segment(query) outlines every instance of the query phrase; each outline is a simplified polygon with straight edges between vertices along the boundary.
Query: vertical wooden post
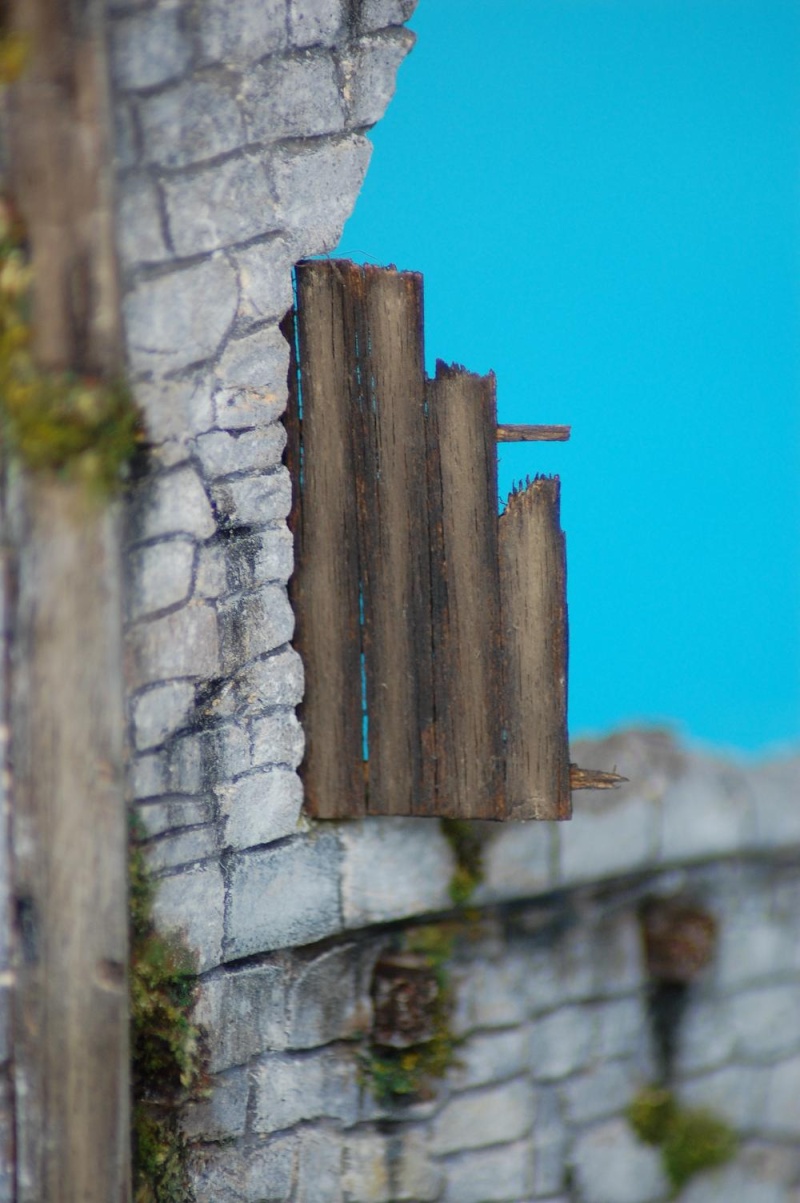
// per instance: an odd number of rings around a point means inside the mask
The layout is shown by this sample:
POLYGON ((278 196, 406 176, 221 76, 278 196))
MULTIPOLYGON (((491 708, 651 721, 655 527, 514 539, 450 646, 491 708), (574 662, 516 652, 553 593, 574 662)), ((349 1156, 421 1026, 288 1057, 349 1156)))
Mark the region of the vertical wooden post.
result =
POLYGON ((507 815, 514 819, 568 819, 571 815, 570 775, 567 727, 567 629, 565 548, 559 520, 559 479, 541 477, 510 497, 500 521, 500 569, 505 661, 506 767, 507 815))
POLYGON ((481 377, 438 361, 435 379, 428 382, 429 482, 431 533, 434 693, 436 716, 436 813, 445 817, 500 819, 504 814, 502 674, 498 548, 495 376, 481 377))
MULTIPOLYGON (((16 1128, 16 1203, 123 1203, 130 1198, 128 1060, 126 820, 123 785, 123 708, 120 535, 116 508, 87 498, 81 485, 34 478, 16 467, 9 502, 16 586, 11 615, 11 678, 12 859, 16 905, 16 987, 14 1033, 16 1128)), ((33 318, 38 366, 110 378, 121 370, 122 354, 114 241, 104 3, 100 0, 9 0, 9 27, 26 36, 31 60, 9 96, 9 173, 12 192, 27 228, 34 270, 33 318)))

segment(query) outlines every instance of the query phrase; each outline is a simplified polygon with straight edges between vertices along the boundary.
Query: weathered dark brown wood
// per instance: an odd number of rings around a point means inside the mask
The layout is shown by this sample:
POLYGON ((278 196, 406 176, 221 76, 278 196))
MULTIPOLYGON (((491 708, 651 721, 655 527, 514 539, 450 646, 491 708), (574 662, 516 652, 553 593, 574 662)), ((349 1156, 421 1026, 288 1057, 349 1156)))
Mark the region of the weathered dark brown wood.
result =
MULTIPOLYGON (((19 584, 11 623, 12 866, 16 899, 14 1038, 16 1138, 16 1203, 122 1203, 130 1197, 127 954, 127 829, 122 778, 123 736, 119 514, 85 498, 83 487, 30 479, 17 470, 12 498, 14 571, 19 584)), ((112 203, 113 175, 104 0, 10 0, 3 8, 11 30, 24 36, 30 52, 24 73, 7 95, 8 183, 26 227, 32 257, 34 352, 39 367, 112 378, 123 365, 112 203)))
POLYGON ((25 481, 15 496, 18 589, 12 627, 12 842, 17 938, 14 1050, 16 1094, 17 1203, 104 1203, 128 1199, 129 1068, 128 1063, 126 826, 122 784, 123 732, 120 615, 121 611, 118 516, 86 497, 82 486, 38 481, 25 481))
POLYGON ((363 750, 362 677, 358 548, 358 519, 355 483, 353 390, 357 385, 355 334, 351 321, 353 274, 320 260, 297 267, 298 309, 298 342, 302 385, 300 399, 293 388, 288 428, 295 458, 295 482, 302 480, 294 527, 300 542, 297 573, 291 586, 298 619, 296 640, 305 664, 306 686, 303 714, 307 745, 304 777, 307 803, 312 814, 325 818, 363 815, 365 807, 363 750))
POLYGON ((481 377, 439 362, 428 389, 434 688, 436 720, 436 814, 446 817, 500 819, 505 811, 502 724, 502 676, 498 550, 496 423, 495 376, 481 377))
POLYGON ((566 583, 564 539, 559 522, 559 478, 537 478, 525 489, 511 495, 499 523, 502 624, 505 654, 506 778, 508 817, 516 819, 568 819, 571 814, 570 776, 567 728, 567 638, 566 583))
POLYGON ((545 442, 550 441, 568 441, 571 434, 571 426, 547 425, 502 424, 497 426, 496 436, 497 442, 529 441, 545 442))
POLYGON ((422 290, 422 276, 366 266, 358 269, 363 283, 363 304, 357 294, 359 377, 362 391, 359 403, 360 429, 363 442, 363 471, 359 471, 359 523, 362 541, 361 572, 363 595, 369 758, 368 812, 372 814, 434 814, 434 731, 429 541, 427 490, 422 290))
POLYGON ((77 4, 59 0, 7 0, 9 29, 22 35, 31 49, 28 63, 8 95, 9 171, 11 190, 27 225, 32 255, 33 279, 34 348, 39 366, 105 376, 121 371, 121 328, 113 222, 113 186, 104 0, 82 0, 77 4))

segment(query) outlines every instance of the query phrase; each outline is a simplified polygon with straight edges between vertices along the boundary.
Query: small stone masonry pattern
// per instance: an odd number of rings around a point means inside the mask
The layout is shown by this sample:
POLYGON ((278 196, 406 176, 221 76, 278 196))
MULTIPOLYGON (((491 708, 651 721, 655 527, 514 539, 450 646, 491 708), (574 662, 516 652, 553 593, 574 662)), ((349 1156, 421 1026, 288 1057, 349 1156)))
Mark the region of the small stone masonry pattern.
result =
POLYGON ((642 897, 689 891, 714 913, 720 929, 719 959, 695 992, 675 1067, 683 1097, 721 1109, 743 1138, 735 1163, 689 1185, 686 1200, 796 1203, 800 1200, 800 957, 799 822, 788 801, 796 789, 797 762, 746 770, 681 750, 664 735, 635 732, 576 753, 579 762, 623 771, 633 782, 610 800, 584 802, 573 825, 510 825, 484 833, 486 880, 474 897, 476 916, 457 939, 452 968, 458 1060, 431 1100, 402 1105, 377 1103, 359 1073, 359 1053, 371 1023, 370 979, 374 962, 399 928, 451 910, 452 849, 435 822, 411 819, 313 825, 302 814, 301 664, 291 645, 294 622, 286 591, 294 556, 286 523, 292 488, 282 462, 288 350, 278 325, 292 301, 291 268, 300 258, 334 249, 363 181, 371 150, 365 131, 382 116, 413 36, 404 26, 415 0, 109 0, 116 134, 119 239, 129 371, 152 444, 146 471, 135 483, 127 523, 130 799, 144 826, 161 927, 181 932, 198 954, 201 988, 198 1017, 208 1032, 213 1091, 184 1115, 198 1203, 525 1203, 658 1203, 670 1194, 655 1150, 637 1142, 623 1116, 635 1092, 654 1072, 647 1030, 645 977, 635 916, 642 897))

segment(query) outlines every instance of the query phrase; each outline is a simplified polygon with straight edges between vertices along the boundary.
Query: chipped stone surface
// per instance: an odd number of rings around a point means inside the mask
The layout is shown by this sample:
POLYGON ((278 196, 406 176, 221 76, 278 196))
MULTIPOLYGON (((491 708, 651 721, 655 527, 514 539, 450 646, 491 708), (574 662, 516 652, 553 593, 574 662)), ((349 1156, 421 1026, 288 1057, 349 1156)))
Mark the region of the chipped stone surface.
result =
POLYGON ((616 1118, 588 1130, 577 1139, 572 1156, 575 1176, 582 1199, 589 1203, 654 1203, 669 1197, 669 1189, 657 1150, 636 1140, 627 1123, 616 1118))
POLYGON ((302 801, 302 786, 296 774, 288 768, 270 767, 252 775, 241 778, 225 790, 221 797, 220 807, 224 820, 224 843, 232 848, 241 849, 266 844, 296 832, 302 801))
POLYGON ((219 864, 213 861, 161 879, 154 903, 154 914, 157 925, 166 933, 177 933, 197 954, 198 970, 202 971, 219 963, 222 953, 224 884, 219 864))
POLYGON ((437 824, 426 819, 378 818, 365 820, 357 825, 342 825, 341 833, 344 856, 342 886, 345 924, 349 927, 363 926, 429 911, 446 910, 450 905, 448 886, 453 870, 452 853, 437 824))

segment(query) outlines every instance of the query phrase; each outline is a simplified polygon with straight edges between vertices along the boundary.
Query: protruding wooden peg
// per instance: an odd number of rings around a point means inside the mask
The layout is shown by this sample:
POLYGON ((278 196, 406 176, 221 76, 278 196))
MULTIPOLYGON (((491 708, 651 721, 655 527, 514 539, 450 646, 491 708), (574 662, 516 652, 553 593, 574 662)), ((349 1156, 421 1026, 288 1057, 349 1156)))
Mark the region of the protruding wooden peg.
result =
POLYGON ((502 424, 497 427, 497 442, 532 441, 568 441, 571 433, 571 426, 557 425, 502 424))

